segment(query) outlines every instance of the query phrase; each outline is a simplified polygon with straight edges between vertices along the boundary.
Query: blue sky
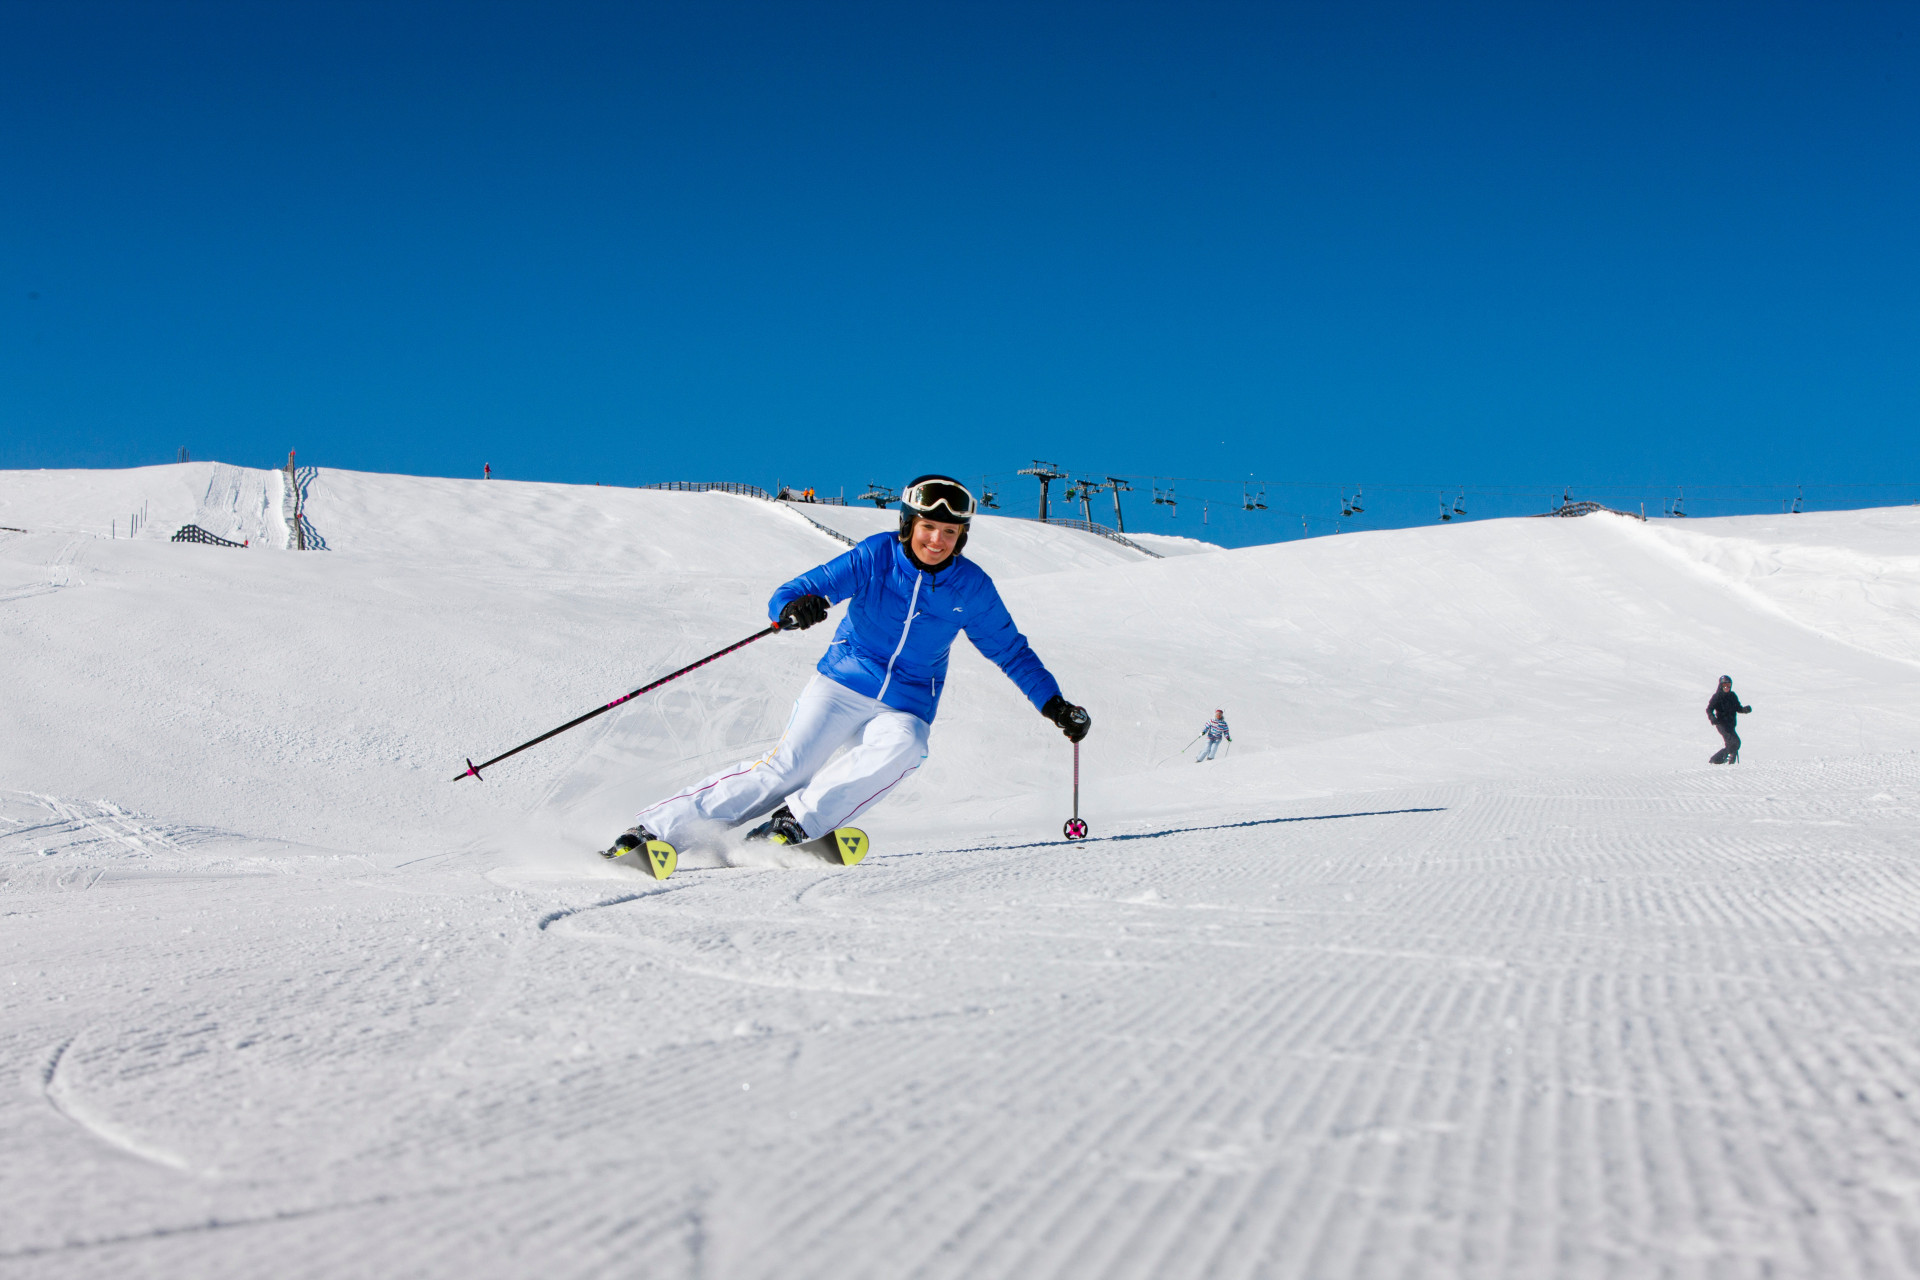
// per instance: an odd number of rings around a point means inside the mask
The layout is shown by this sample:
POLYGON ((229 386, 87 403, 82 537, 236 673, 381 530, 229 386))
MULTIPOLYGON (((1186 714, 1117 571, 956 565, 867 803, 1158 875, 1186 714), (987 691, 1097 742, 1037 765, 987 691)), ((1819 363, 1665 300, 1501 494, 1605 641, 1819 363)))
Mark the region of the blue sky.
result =
POLYGON ((616 483, 715 478, 859 489, 937 468, 992 480, 1023 511, 1035 486, 1010 474, 1040 456, 1079 472, 1138 476, 1131 525, 1191 530, 1204 497, 1212 536, 1236 543, 1330 531, 1342 485, 1368 486, 1368 523, 1422 522, 1463 488, 1470 517, 1543 509, 1562 492, 1656 509, 1684 490, 1692 513, 1772 509, 1804 484, 1809 507, 1920 499, 1920 179, 1914 10, 1894 4, 914 4, 14 4, 0 15, 0 467, 125 466, 193 456, 269 466, 297 446, 302 462, 369 470, 616 483), (1178 518, 1138 498, 1180 476, 1178 518), (1241 511, 1237 480, 1267 482, 1267 512, 1241 511))

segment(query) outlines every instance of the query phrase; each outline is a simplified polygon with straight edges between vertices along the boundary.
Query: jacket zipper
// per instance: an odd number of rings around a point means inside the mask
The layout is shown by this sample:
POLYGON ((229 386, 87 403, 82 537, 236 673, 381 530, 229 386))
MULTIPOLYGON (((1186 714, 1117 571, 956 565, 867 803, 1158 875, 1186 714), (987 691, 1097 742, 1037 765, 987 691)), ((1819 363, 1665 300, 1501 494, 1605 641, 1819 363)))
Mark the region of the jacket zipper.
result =
POLYGON ((910 600, 900 639, 893 653, 890 657, 885 677, 879 691, 875 696, 876 701, 883 701, 899 654, 903 651, 914 616, 921 584, 924 575, 916 572, 915 584, 910 600))

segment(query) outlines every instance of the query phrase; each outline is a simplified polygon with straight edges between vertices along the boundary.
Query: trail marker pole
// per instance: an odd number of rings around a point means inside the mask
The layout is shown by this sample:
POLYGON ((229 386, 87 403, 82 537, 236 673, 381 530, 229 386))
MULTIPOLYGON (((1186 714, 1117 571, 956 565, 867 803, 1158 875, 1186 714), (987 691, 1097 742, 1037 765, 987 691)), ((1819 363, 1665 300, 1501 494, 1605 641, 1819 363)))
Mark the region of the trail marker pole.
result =
POLYGON ((467 769, 452 780, 457 781, 469 776, 483 781, 480 771, 638 697, 686 674, 780 630, 777 624, 768 627, 587 713, 478 765, 467 758, 467 769))

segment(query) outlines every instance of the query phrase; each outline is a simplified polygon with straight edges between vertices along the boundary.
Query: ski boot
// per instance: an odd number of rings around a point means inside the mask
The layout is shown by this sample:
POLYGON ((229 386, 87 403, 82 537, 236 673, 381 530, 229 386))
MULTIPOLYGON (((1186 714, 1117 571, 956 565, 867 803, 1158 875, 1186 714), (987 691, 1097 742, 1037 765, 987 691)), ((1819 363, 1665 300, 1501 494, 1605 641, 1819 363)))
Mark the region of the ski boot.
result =
POLYGON ((677 865, 677 851, 672 845, 660 840, 644 827, 636 825, 620 835, 611 847, 601 852, 602 856, 610 861, 643 866, 656 880, 664 880, 672 874, 677 865))
POLYGON ((851 827, 838 828, 817 839, 810 839, 786 806, 782 805, 766 821, 748 832, 747 839, 807 849, 827 861, 844 866, 854 866, 864 859, 869 847, 869 839, 864 831, 851 827))
POLYGON ((745 838, 751 841, 765 841, 776 844, 798 846, 809 842, 809 838, 793 816, 788 806, 782 804, 766 821, 750 830, 745 838))

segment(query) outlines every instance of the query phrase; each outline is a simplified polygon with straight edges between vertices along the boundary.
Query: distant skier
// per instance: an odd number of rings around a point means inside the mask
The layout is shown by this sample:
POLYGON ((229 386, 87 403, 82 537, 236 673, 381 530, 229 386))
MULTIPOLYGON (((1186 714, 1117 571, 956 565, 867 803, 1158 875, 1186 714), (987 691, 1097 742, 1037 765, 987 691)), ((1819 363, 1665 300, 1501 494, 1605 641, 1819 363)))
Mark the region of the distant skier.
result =
POLYGON ((1213 760, 1222 740, 1232 742, 1230 731, 1221 709, 1216 709, 1214 717, 1203 727, 1202 734, 1206 740, 1205 744, 1195 763, 1213 760))
POLYGON ((781 630, 803 630, 824 620, 832 603, 851 599, 849 609, 792 712, 783 737, 767 755, 722 771, 640 811, 635 826, 620 836, 606 856, 617 857, 654 839, 677 846, 718 825, 731 826, 766 817, 747 837, 790 845, 821 839, 850 822, 922 764, 927 755, 930 727, 945 683, 950 646, 962 630, 979 651, 1001 667, 1039 711, 1076 743, 1087 735, 1091 719, 1083 708, 1065 701, 1057 683, 1017 629, 987 573, 961 556, 977 504, 967 488, 948 476, 928 475, 915 479, 902 494, 898 529, 870 536, 844 554, 778 587, 767 610, 781 630))
POLYGON ((483 480, 490 480, 491 472, 490 462, 483 463, 483 480))
POLYGON ((1738 714, 1751 714, 1752 708, 1741 704, 1732 687, 1731 676, 1722 675, 1717 690, 1708 703, 1706 711, 1708 719, 1718 730, 1725 744, 1723 749, 1710 757, 1710 764, 1737 763, 1741 741, 1735 730, 1738 714))

